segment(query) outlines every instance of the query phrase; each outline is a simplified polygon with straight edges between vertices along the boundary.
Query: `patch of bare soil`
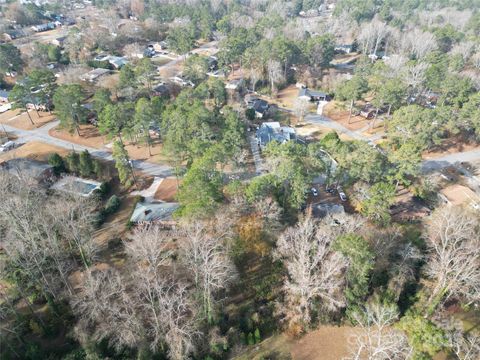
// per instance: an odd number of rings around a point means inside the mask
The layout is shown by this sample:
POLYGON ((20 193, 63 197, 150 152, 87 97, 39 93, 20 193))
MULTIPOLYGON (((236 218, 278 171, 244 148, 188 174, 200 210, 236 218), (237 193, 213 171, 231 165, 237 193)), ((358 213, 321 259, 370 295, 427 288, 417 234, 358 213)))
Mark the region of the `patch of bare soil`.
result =
POLYGON ((165 163, 168 161, 167 157, 163 153, 163 145, 158 140, 154 140, 153 144, 151 145, 150 150, 145 145, 141 144, 131 144, 133 143, 126 144, 126 149, 131 159, 145 161, 153 163, 165 163))
POLYGON ((317 330, 307 334, 292 345, 291 350, 292 360, 337 360, 341 359, 349 354, 348 346, 351 341, 351 337, 354 333, 354 329, 352 327, 344 326, 339 327, 335 326, 322 326, 317 330))
POLYGON ((46 161, 51 153, 57 153, 62 156, 68 155, 69 151, 63 148, 40 142, 29 142, 19 147, 7 152, 0 154, 0 163, 14 158, 27 158, 42 161, 46 161))
POLYGON ((167 202, 171 202, 175 201, 176 195, 180 182, 175 178, 164 178, 158 187, 156 191, 154 196, 155 200, 158 200, 167 202))
POLYGON ((92 125, 80 125, 80 130, 79 128, 80 137, 76 132, 72 134, 65 130, 58 127, 54 128, 49 131, 49 135, 53 137, 57 138, 76 144, 90 147, 100 149, 104 147, 107 142, 104 136, 101 135, 96 127, 92 125))
POLYGON ((473 142, 467 142, 459 135, 450 138, 443 141, 442 144, 437 146, 431 150, 423 153, 422 156, 425 159, 434 159, 443 156, 456 153, 463 152, 480 149, 480 144, 473 142))
POLYGON ((31 110, 27 113, 22 111, 18 110, 10 110, 0 115, 0 123, 24 130, 30 130, 41 127, 43 126, 51 121, 55 120, 55 116, 47 112, 38 112, 38 115, 35 110, 31 110), (29 118, 28 113, 31 116, 29 118))
POLYGON ((342 106, 342 104, 336 101, 330 101, 323 109, 323 114, 333 120, 350 130, 353 131, 359 130, 367 127, 371 124, 372 120, 368 120, 360 116, 352 116, 349 124, 349 109, 342 106))

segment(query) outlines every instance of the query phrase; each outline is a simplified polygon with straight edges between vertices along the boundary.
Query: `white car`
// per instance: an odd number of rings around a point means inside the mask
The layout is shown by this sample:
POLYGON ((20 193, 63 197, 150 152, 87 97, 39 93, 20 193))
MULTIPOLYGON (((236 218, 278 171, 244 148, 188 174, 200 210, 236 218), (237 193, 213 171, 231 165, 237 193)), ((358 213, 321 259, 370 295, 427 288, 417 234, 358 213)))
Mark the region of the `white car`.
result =
POLYGON ((313 195, 314 196, 318 196, 318 192, 316 188, 312 187, 311 190, 311 191, 313 195))
POLYGON ((9 141, 7 142, 1 146, 0 147, 0 152, 6 152, 15 148, 16 144, 12 141, 9 141))
POLYGON ((343 192, 339 192, 339 196, 342 201, 347 201, 347 197, 345 193, 343 192))

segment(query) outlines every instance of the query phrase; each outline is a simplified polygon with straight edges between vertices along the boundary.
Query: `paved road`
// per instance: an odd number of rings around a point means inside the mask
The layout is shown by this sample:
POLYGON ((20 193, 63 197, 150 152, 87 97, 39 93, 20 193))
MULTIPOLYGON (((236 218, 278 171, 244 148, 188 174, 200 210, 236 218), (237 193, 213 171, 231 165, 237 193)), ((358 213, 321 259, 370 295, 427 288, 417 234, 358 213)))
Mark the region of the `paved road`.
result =
MULTIPOLYGON (((218 50, 217 46, 218 42, 219 41, 213 41, 206 43, 197 48, 192 50, 191 53, 201 53, 202 51, 210 49, 212 55, 216 53, 218 50)), ((185 59, 185 55, 179 55, 179 56, 164 64, 159 66, 158 67, 159 70, 162 69, 174 66, 185 59)), ((171 57, 166 57, 171 59, 171 57)))
MULTIPOLYGON (((49 135, 49 130, 53 128, 59 124, 59 121, 52 121, 44 126, 33 130, 23 130, 12 127, 8 125, 3 125, 6 131, 13 134, 18 137, 17 143, 25 143, 33 141, 38 141, 70 150, 81 151, 87 150, 95 157, 110 161, 113 160, 110 152, 86 146, 76 144, 60 139, 53 137, 49 135)), ((135 170, 141 171, 148 175, 159 176, 163 177, 172 175, 172 168, 166 165, 161 165, 139 160, 134 160, 133 165, 135 170)))
POLYGON ((463 162, 471 162, 480 161, 480 150, 473 150, 464 152, 451 154, 440 157, 434 159, 424 160, 422 164, 422 171, 429 172, 442 169, 443 168, 463 162))
POLYGON ((251 149, 254 161, 256 173, 258 175, 264 173, 263 161, 260 154, 260 149, 257 140, 254 135, 250 135, 249 138, 249 142, 251 149))

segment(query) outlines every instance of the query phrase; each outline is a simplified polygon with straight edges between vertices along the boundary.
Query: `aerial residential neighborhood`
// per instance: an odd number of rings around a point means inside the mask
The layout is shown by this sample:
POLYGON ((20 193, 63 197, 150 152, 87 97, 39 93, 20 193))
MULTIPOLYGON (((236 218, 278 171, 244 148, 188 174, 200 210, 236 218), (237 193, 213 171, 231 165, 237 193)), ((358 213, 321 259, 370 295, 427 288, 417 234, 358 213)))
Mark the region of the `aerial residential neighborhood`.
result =
POLYGON ((0 354, 2 360, 186 359, 206 360, 480 360, 480 35, 480 3, 476 0, 48 0, 6 0, 0 2, 0 354))

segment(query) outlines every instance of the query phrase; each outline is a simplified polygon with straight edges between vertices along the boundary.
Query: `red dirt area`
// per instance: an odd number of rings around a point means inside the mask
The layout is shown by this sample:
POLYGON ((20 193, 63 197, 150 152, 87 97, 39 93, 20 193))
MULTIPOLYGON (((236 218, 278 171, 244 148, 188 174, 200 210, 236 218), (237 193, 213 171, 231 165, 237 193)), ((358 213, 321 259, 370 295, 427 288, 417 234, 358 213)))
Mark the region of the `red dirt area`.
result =
POLYGON ((341 103, 334 101, 330 101, 323 109, 323 114, 326 116, 339 123, 350 130, 355 131, 369 126, 372 120, 368 120, 360 116, 351 116, 350 125, 348 121, 349 115, 349 109, 347 104, 344 109, 341 103))
POLYGON ((126 149, 131 159, 137 160, 141 160, 153 163, 166 163, 168 159, 164 156, 163 152, 163 148, 162 144, 154 140, 149 153, 149 149, 145 145, 141 144, 126 144, 126 149))
POLYGON ((30 110, 29 114, 32 120, 31 121, 27 113, 19 110, 9 110, 0 115, 0 123, 24 130, 30 130, 41 127, 50 121, 55 120, 55 116, 47 112, 38 111, 38 115, 35 110, 30 110))
POLYGON ((166 178, 162 180, 155 193, 154 197, 155 198, 153 199, 167 202, 171 202, 175 201, 177 191, 179 186, 181 182, 179 181, 175 178, 166 178))
POLYGON ((294 343, 291 347, 292 360, 339 360, 349 355, 349 343, 351 343, 351 338, 353 334, 353 328, 345 326, 340 327, 332 326, 323 326, 316 330, 306 335, 294 343))
POLYGON ((104 136, 101 135, 96 127, 92 125, 81 125, 79 130, 80 136, 76 132, 72 134, 65 130, 57 127, 50 130, 49 133, 50 136, 57 138, 76 144, 90 147, 100 149, 104 147, 107 142, 104 136))
POLYGON ((437 146, 433 149, 431 151, 425 152, 422 155, 423 159, 433 159, 450 154, 480 149, 480 144, 473 142, 465 142, 465 139, 458 135, 450 138, 443 141, 441 145, 437 146))

